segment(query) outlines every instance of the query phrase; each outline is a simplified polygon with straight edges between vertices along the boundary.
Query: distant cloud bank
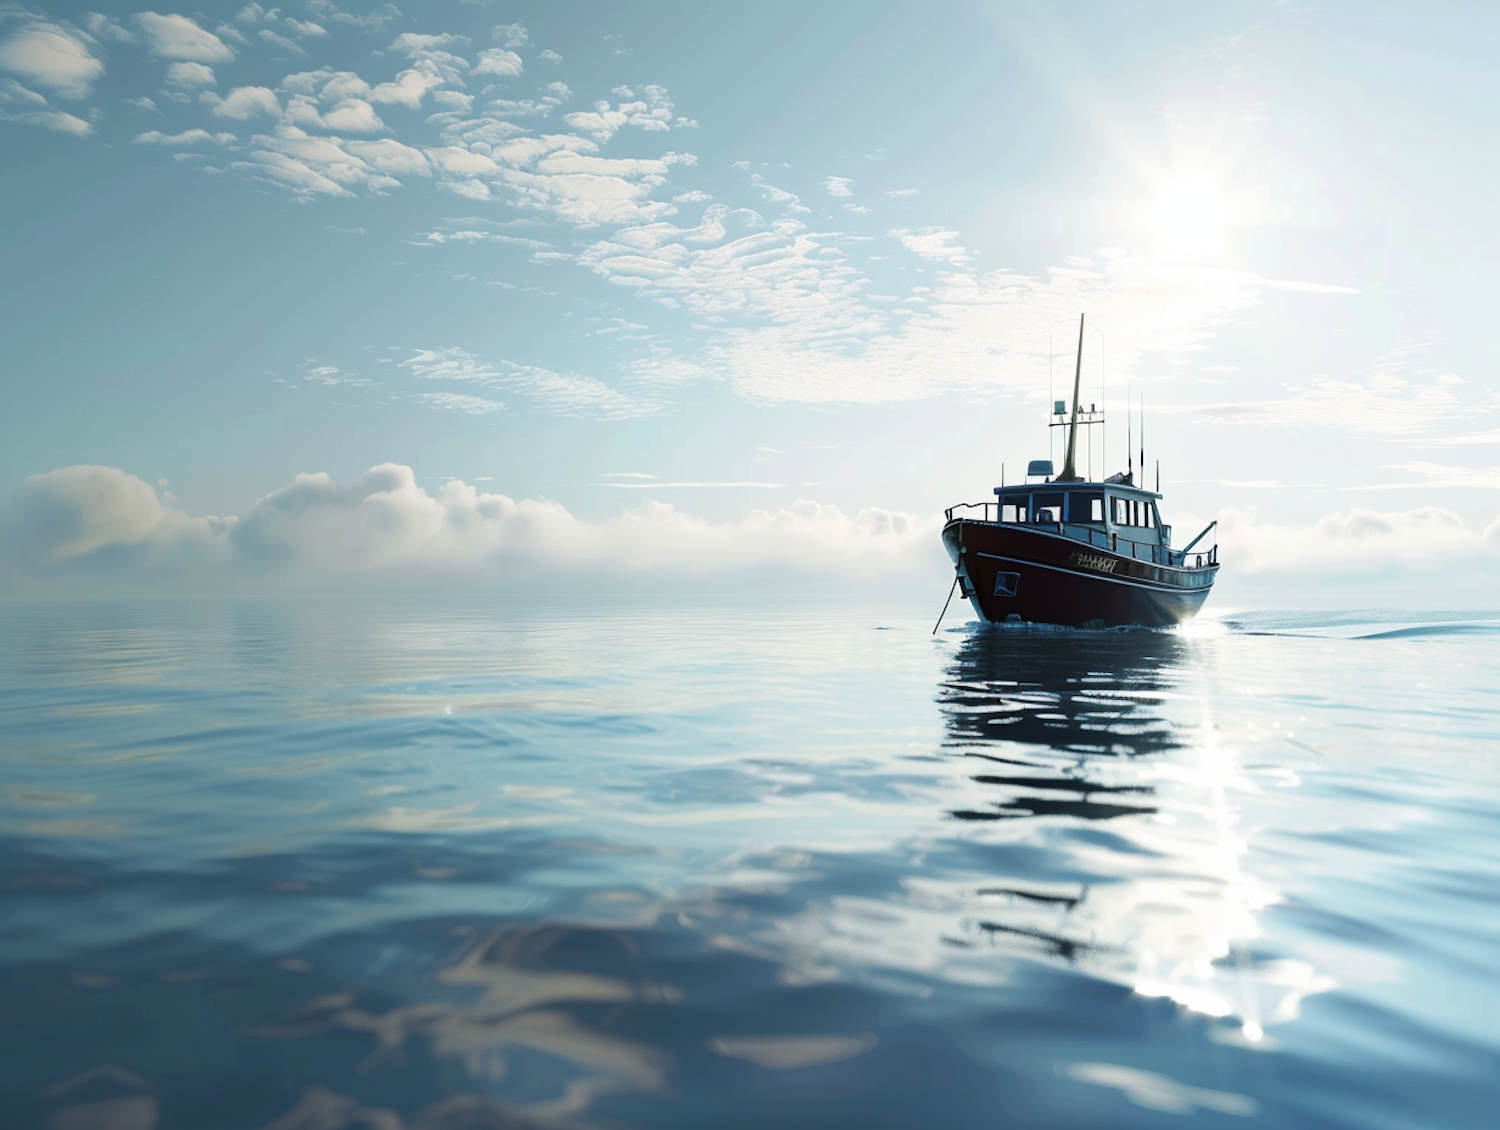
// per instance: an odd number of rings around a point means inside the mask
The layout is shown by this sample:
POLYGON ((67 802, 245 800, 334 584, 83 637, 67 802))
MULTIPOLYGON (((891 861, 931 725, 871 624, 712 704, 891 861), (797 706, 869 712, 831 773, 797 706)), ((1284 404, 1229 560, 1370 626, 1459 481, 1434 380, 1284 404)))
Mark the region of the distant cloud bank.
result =
POLYGON ((685 576, 776 571, 866 578, 941 569, 936 520, 873 507, 852 514, 807 500, 776 509, 757 509, 738 521, 710 522, 654 500, 601 520, 583 520, 553 501, 509 498, 452 479, 432 494, 418 484, 410 467, 387 463, 372 468, 353 482, 340 484, 324 473, 298 475, 292 483, 257 501, 242 517, 190 516, 175 505, 175 497, 118 468, 92 465, 69 466, 25 479, 3 518, 11 566, 34 578, 111 584, 186 579, 204 588, 254 581, 257 577, 506 575, 548 570, 603 569, 608 574, 685 576))
MULTIPOLYGON (((74 465, 27 477, 0 516, 0 543, 8 547, 3 568, 54 590, 165 585, 214 590, 273 582, 279 588, 309 582, 358 583, 360 579, 438 586, 453 578, 504 579, 593 575, 600 595, 629 579, 765 574, 856 580, 900 578, 941 588, 949 575, 937 536, 942 519, 871 507, 853 514, 805 499, 780 508, 757 508, 738 520, 709 522, 656 499, 596 521, 580 518, 555 501, 511 498, 452 479, 433 492, 419 485, 410 467, 386 462, 345 484, 324 473, 300 474, 288 485, 258 500, 241 517, 189 516, 170 492, 115 467, 74 465)), ((1220 511, 1221 591, 1227 601, 1248 593, 1264 600, 1313 591, 1333 600, 1354 588, 1367 597, 1383 588, 1391 603, 1409 603, 1418 596, 1459 601, 1473 580, 1471 598, 1484 595, 1500 559, 1500 518, 1476 531, 1451 511, 1431 506, 1385 513, 1359 508, 1326 516, 1308 528, 1262 522, 1253 507, 1220 511)))

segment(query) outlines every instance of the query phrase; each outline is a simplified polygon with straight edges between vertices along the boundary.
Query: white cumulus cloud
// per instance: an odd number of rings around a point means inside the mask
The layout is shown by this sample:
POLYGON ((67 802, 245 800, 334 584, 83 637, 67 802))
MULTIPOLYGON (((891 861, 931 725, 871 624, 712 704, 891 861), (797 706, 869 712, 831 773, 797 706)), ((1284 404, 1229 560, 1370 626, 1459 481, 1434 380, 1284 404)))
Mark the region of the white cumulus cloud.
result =
POLYGON ((234 53, 222 40, 187 17, 175 14, 164 15, 152 12, 143 12, 135 15, 134 20, 152 54, 158 58, 207 63, 226 63, 234 59, 234 53))
POLYGON ((181 88, 191 88, 216 85, 215 75, 211 67, 195 62, 174 62, 167 67, 166 81, 169 85, 181 88))
POLYGON ((268 88, 259 86, 235 87, 222 99, 208 91, 202 97, 216 116, 237 120, 248 120, 257 116, 279 118, 283 111, 275 93, 268 88))
POLYGON ((512 51, 501 49, 488 49, 480 52, 472 73, 478 75, 494 75, 502 77, 517 77, 523 73, 523 62, 520 56, 512 51))
POLYGON ((104 73, 104 63, 94 56, 81 35, 58 25, 43 23, 34 23, 21 28, 0 41, 0 68, 16 74, 65 98, 80 99, 88 96, 92 86, 104 73))

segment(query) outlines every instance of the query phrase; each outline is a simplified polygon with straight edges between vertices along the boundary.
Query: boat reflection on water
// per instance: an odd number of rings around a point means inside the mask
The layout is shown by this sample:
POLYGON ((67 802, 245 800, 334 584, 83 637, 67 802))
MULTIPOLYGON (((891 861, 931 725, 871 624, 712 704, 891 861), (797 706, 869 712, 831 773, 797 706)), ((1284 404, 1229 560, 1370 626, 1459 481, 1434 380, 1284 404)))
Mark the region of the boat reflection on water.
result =
POLYGON ((1164 754, 1182 746, 1177 728, 1153 706, 1184 662, 1186 644, 1173 634, 1138 631, 1096 634, 1041 632, 1001 628, 978 631, 967 640, 954 659, 938 699, 947 719, 947 748, 995 765, 973 780, 1005 789, 1005 795, 982 810, 958 809, 951 815, 964 820, 993 820, 1026 815, 1064 815, 1093 820, 1153 813, 1151 785, 1108 783, 1100 769, 1110 763, 1098 759, 1164 754), (1050 755, 1041 760, 1027 754, 1039 747, 1050 755), (1006 746, 1010 755, 992 747, 1006 746))
POLYGON ((1198 682, 1212 671, 1212 641, 1147 630, 1083 633, 1000 628, 974 630, 956 651, 939 694, 949 753, 973 762, 967 803, 949 809, 952 819, 980 826, 992 859, 1011 868, 974 891, 974 905, 949 944, 961 947, 988 945, 1052 959, 1228 1022, 1220 1038, 1260 1042, 1269 1024, 1295 1017, 1301 998, 1332 985, 1309 966, 1256 951, 1257 914, 1278 898, 1244 869, 1247 846, 1235 802, 1235 793, 1253 789, 1231 749, 1222 744, 1198 682))

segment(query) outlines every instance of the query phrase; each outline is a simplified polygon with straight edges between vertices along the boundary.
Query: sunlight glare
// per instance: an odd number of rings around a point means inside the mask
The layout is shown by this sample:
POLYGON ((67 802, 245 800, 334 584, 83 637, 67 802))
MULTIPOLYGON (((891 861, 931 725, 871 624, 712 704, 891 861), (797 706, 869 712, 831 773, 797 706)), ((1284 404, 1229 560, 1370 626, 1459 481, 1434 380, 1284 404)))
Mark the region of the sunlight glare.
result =
POLYGON ((1165 258, 1177 260, 1198 260, 1224 251, 1231 210, 1230 204, 1213 179, 1199 170, 1180 169, 1160 183, 1150 210, 1150 223, 1156 242, 1157 253, 1165 258))

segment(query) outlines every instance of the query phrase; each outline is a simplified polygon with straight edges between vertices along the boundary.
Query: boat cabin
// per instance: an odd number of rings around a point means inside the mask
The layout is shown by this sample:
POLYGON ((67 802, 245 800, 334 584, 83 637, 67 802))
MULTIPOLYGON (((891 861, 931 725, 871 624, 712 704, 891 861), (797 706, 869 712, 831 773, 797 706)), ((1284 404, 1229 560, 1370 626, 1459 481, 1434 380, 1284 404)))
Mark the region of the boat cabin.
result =
POLYGON ((994 488, 995 503, 986 505, 984 519, 1002 524, 1029 526, 1102 548, 1161 564, 1181 564, 1181 555, 1170 550, 1172 528, 1162 522, 1156 504, 1161 495, 1134 484, 1132 475, 1117 474, 1102 482, 1077 480, 1059 481, 1051 477, 1052 465, 1046 461, 1033 462, 1029 475, 1043 475, 1043 481, 994 488))
POLYGON ((1140 540, 1158 540, 1157 532, 1161 528, 1155 502, 1161 495, 1126 483, 1081 482, 1052 483, 993 488, 1000 511, 996 520, 1008 523, 1085 525, 1120 531, 1130 530, 1140 540), (1140 531, 1154 531, 1149 537, 1140 531))

